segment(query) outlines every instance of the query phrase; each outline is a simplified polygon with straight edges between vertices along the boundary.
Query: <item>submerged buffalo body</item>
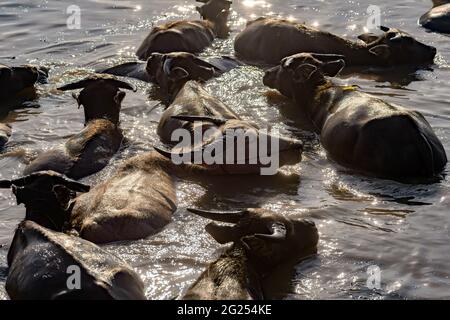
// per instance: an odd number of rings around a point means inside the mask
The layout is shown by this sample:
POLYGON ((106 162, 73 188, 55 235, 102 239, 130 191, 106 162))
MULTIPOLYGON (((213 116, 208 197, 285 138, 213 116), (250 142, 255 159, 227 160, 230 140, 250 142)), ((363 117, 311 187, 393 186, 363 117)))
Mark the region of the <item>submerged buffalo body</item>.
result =
POLYGON ((82 237, 96 243, 103 243, 124 240, 134 240, 147 237, 158 232, 171 221, 172 214, 176 211, 176 196, 174 182, 166 167, 167 160, 154 151, 150 153, 134 157, 126 161, 111 178, 93 188, 87 193, 80 195, 75 201, 72 212, 70 226, 69 228, 75 231, 82 237))
POLYGON ((202 51, 211 44, 216 36, 225 38, 228 34, 227 20, 230 12, 231 1, 225 0, 212 0, 208 1, 200 1, 206 3, 201 7, 196 8, 204 20, 190 21, 179 21, 171 22, 161 26, 154 27, 150 33, 145 39, 138 49, 136 53, 139 59, 144 60, 148 59, 152 53, 166 53, 183 51, 193 53, 198 53, 202 51))
MULTIPOLYGON (((176 116, 201 116, 219 119, 239 119, 238 115, 219 100, 211 95, 203 88, 201 84, 195 81, 188 81, 179 92, 170 106, 164 112, 159 122, 157 132, 163 142, 169 144, 174 144, 175 141, 172 141, 172 134, 177 129, 183 128, 193 132, 195 123, 176 119, 176 116)), ((214 124, 205 122, 202 123, 205 127, 214 124)))
POLYGON ((306 220, 294 220, 288 219, 279 214, 264 209, 252 209, 236 212, 211 212, 195 209, 187 209, 192 212, 203 217, 213 220, 227 223, 232 225, 220 225, 213 222, 206 226, 206 230, 219 244, 232 243, 232 247, 219 257, 216 261, 212 262, 185 294, 183 299, 190 300, 237 300, 264 299, 264 292, 261 280, 282 264, 287 263, 295 265, 301 260, 316 253, 319 236, 317 228, 313 222, 306 220))
POLYGON ((52 171, 43 171, 34 173, 15 180, 0 180, 0 188, 11 188, 19 204, 24 204, 26 208, 26 215, 25 219, 33 221, 44 227, 57 231, 79 236, 94 243, 104 243, 117 241, 142 239, 158 232, 171 221, 172 214, 176 209, 176 194, 173 180, 169 173, 176 174, 179 168, 155 151, 128 159, 115 173, 112 177, 92 188, 52 171))
POLYGON ((48 72, 48 68, 27 65, 11 67, 0 64, 0 113, 7 111, 12 107, 22 104, 23 102, 35 99, 37 95, 34 86, 38 82, 45 83, 47 80, 48 72))
POLYGON ((33 161, 28 165, 24 171, 24 176, 36 172, 50 170, 61 173, 71 178, 78 179, 88 176, 101 170, 108 164, 111 158, 117 151, 120 147, 123 136, 121 130, 115 125, 106 119, 92 120, 81 132, 73 136, 61 147, 42 153, 33 161))
POLYGON ((19 204, 24 204, 26 209, 25 220, 17 227, 8 255, 9 272, 6 284, 6 289, 11 299, 144 299, 143 285, 139 277, 131 269, 128 265, 90 242, 71 235, 64 234, 70 224, 70 215, 76 193, 89 191, 89 186, 67 178, 55 172, 47 171, 35 173, 13 180, 0 180, 0 188, 11 188, 19 204))
MULTIPOLYGON (((264 131, 251 122, 242 120, 222 102, 210 94, 198 83, 189 80, 178 94, 173 102, 163 114, 158 126, 158 133, 162 141, 172 146, 175 144, 173 151, 157 150, 170 159, 181 156, 190 161, 194 161, 199 155, 214 154, 215 163, 208 163, 207 167, 223 174, 250 174, 261 173, 264 168, 272 167, 274 175, 279 167, 296 164, 301 161, 301 156, 303 149, 303 145, 301 141, 264 131), (179 141, 174 135, 182 132, 174 132, 178 129, 183 129, 183 133, 188 133, 189 141, 179 141), (271 160, 270 164, 264 163, 263 158, 264 151, 271 160), (278 164, 278 168, 273 168, 275 158, 278 164), (276 143, 277 149, 271 150, 276 143), (199 141, 195 140, 200 136, 199 141)), ((202 161, 195 164, 204 164, 202 156, 202 161)))
POLYGON ((266 72, 264 83, 268 86, 295 100, 304 113, 308 115, 317 129, 324 147, 331 158, 340 164, 372 175, 399 180, 430 178, 438 176, 446 165, 447 159, 444 148, 429 124, 420 113, 387 103, 380 99, 361 92, 354 88, 336 86, 323 75, 334 76, 344 67, 344 61, 329 56, 327 61, 319 59, 325 59, 323 55, 299 54, 284 59, 280 65, 266 72))
POLYGON ((145 299, 143 282, 129 265, 97 246, 85 240, 50 230, 39 225, 34 222, 25 220, 17 227, 8 255, 8 261, 9 271, 6 283, 6 289, 10 298, 14 300, 82 299, 92 299, 96 300, 113 299, 122 300, 126 299, 137 300, 145 299), (73 280, 74 287, 69 287, 71 274, 77 276, 79 280, 78 284, 73 280))
POLYGON ((97 172, 104 168, 112 157, 119 149, 123 138, 122 131, 119 126, 119 115, 122 101, 126 93, 118 88, 133 89, 129 84, 105 76, 85 80, 62 87, 61 90, 83 88, 79 96, 75 96, 79 104, 84 106, 86 126, 81 132, 73 136, 61 147, 42 153, 26 167, 24 174, 27 175, 36 172, 50 170, 55 171, 75 179, 79 179, 97 172))
POLYGON ((297 53, 312 52, 326 54, 339 54, 345 56, 345 63, 350 66, 367 65, 382 66, 394 66, 406 64, 417 65, 425 65, 432 64, 436 53, 435 48, 419 42, 406 33, 400 30, 381 27, 383 34, 379 36, 371 33, 359 35, 360 42, 353 42, 333 34, 321 31, 303 24, 281 19, 267 18, 260 18, 247 24, 247 28, 237 36, 235 42, 235 50, 238 56, 248 61, 276 65, 284 58, 297 53))
POLYGON ((446 33, 450 33, 450 1, 446 0, 433 0, 434 6, 433 8, 423 15, 420 18, 419 22, 423 27, 436 32, 446 33))

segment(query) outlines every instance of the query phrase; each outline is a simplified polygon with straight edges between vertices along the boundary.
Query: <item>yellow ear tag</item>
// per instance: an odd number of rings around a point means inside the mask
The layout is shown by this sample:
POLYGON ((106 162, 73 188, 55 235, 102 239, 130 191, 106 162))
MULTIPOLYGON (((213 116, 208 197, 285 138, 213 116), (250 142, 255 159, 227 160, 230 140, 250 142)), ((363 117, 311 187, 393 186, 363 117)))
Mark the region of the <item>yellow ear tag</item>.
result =
POLYGON ((355 91, 360 88, 358 85, 349 85, 347 86, 343 86, 343 90, 346 91, 355 91))

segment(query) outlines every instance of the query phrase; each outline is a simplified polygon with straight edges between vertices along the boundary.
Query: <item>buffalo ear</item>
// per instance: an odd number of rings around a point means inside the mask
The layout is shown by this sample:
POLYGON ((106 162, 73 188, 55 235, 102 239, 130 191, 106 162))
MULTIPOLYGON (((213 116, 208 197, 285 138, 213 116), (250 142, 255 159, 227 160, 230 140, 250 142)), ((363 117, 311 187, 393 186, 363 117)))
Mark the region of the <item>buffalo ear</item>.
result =
POLYGON ((316 66, 309 64, 301 64, 294 72, 294 81, 297 82, 302 83, 308 81, 318 70, 316 66))
POLYGON ((325 64, 321 67, 321 70, 323 74, 330 77, 334 77, 338 74, 339 74, 341 70, 345 67, 345 63, 344 60, 335 60, 337 61, 332 61, 325 64))
POLYGON ((196 9, 199 14, 203 17, 204 11, 202 10, 205 10, 201 7, 198 7, 197 5, 196 9))
POLYGON ((118 91, 115 96, 114 99, 114 100, 116 103, 116 104, 120 105, 125 97, 126 95, 126 93, 122 91, 118 91))
POLYGON ((70 190, 64 186, 62 185, 55 185, 52 189, 53 192, 56 198, 60 204, 65 210, 72 198, 75 198, 76 194, 75 192, 70 190))
POLYGON ((236 240, 235 233, 235 227, 231 226, 229 226, 219 225, 214 222, 210 222, 205 228, 205 229, 218 243, 223 244, 235 241, 236 240))
POLYGON ((189 77, 189 73, 184 69, 180 67, 176 67, 171 70, 170 73, 169 77, 173 80, 179 80, 184 79, 189 77))
POLYGON ((380 58, 385 59, 389 58, 389 57, 391 54, 390 48, 386 45, 377 45, 369 50, 369 52, 375 55, 380 58))
POLYGON ((367 44, 371 43, 379 38, 380 37, 373 33, 366 33, 359 35, 358 38, 367 44))
POLYGON ((73 92, 72 95, 72 97, 76 100, 78 105, 78 109, 80 108, 82 104, 80 100, 79 95, 77 95, 77 94, 73 92))

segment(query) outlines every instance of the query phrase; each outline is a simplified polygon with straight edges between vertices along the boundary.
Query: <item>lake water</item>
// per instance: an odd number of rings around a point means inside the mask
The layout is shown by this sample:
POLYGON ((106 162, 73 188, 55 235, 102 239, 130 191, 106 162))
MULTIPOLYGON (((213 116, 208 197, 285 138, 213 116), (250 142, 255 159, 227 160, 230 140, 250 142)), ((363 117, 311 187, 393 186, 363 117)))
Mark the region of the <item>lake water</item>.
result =
MULTIPOLYGON (((450 209, 450 178, 432 185, 409 185, 358 176, 339 168, 328 160, 315 135, 299 129, 300 121, 294 107, 284 100, 268 100, 262 81, 263 71, 246 65, 207 83, 207 88, 243 117, 257 122, 262 127, 272 126, 293 137, 304 139, 307 147, 304 158, 300 165, 283 170, 300 176, 286 181, 267 181, 261 178, 231 177, 220 182, 197 184, 187 181, 177 183, 179 206, 171 224, 159 234, 146 240, 106 245, 108 250, 118 255, 135 267, 146 284, 146 294, 149 299, 170 299, 180 295, 222 250, 204 231, 205 221, 186 212, 185 207, 221 208, 266 207, 294 218, 303 217, 315 220, 321 235, 318 255, 299 264, 286 287, 276 296, 291 299, 333 299, 342 298, 383 299, 450 298, 450 209), (368 284, 368 268, 376 265, 380 270, 381 287, 373 289, 368 284)), ((39 107, 16 110, 0 120, 11 124, 14 132, 12 138, 0 160, 0 178, 17 177, 32 157, 61 143, 83 127, 83 111, 78 109, 70 94, 55 91, 57 86, 86 75, 102 64, 109 66, 134 59, 134 52, 153 25, 182 18, 197 18, 194 1, 157 0, 147 1, 78 0, 74 1, 0 0, 0 63, 9 64, 32 63, 50 67, 50 84, 39 86, 39 107), (81 30, 69 30, 66 24, 66 8, 74 3, 81 8, 81 30)), ((377 95, 388 101, 421 111, 426 116, 450 155, 450 37, 430 32, 418 26, 417 19, 431 7, 431 1, 392 0, 372 1, 302 0, 234 1, 231 20, 232 32, 230 39, 218 41, 202 55, 233 54, 233 38, 245 25, 246 20, 269 14, 292 18, 353 39, 364 30, 367 18, 366 10, 371 3, 379 5, 383 24, 405 30, 424 42, 438 47, 438 55, 433 70, 420 71, 413 77, 398 77, 392 82, 366 77, 346 76, 341 82, 359 85, 363 91, 377 95)), ((108 177, 120 163, 130 156, 150 150, 158 141, 155 129, 162 110, 158 103, 147 98, 150 85, 135 80, 139 89, 137 93, 127 92, 121 117, 127 142, 105 170, 82 181, 93 184, 108 177)), ((16 225, 24 217, 24 208, 16 206, 11 191, 1 190, 0 196, 0 298, 5 299, 6 255, 16 225)))

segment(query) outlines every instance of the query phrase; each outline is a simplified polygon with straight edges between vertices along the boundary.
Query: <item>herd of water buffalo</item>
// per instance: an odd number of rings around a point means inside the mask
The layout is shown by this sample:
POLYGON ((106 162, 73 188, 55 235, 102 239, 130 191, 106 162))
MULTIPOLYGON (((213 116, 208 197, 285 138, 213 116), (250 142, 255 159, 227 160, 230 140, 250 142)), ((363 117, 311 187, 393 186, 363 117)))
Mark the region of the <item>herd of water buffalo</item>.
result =
MULTIPOLYGON (((447 162, 444 148, 428 122, 419 112, 393 105, 350 86, 340 86, 333 79, 343 68, 372 66, 383 68, 404 65, 420 68, 432 65, 437 49, 420 42, 401 30, 381 26, 382 34, 363 33, 356 42, 296 22, 275 18, 260 18, 250 22, 235 40, 235 57, 200 58, 196 55, 210 45, 216 37, 226 38, 229 32, 228 21, 232 3, 226 0, 197 0, 205 4, 197 9, 203 20, 170 22, 153 28, 136 53, 140 60, 100 70, 94 76, 57 88, 62 91, 81 89, 74 97, 85 112, 85 128, 62 145, 41 154, 28 165, 21 178, 0 181, 0 188, 11 188, 19 204, 26 205, 25 219, 18 226, 7 256, 9 269, 6 287, 10 299, 145 299, 143 282, 131 267, 97 245, 117 241, 142 239, 161 231, 170 221, 177 207, 174 177, 189 178, 199 175, 256 175, 264 165, 259 160, 252 164, 173 164, 171 157, 177 150, 160 148, 128 159, 106 180, 93 187, 75 181, 102 170, 118 150, 123 140, 119 114, 126 90, 135 90, 134 86, 115 77, 130 77, 157 84, 167 105, 156 131, 166 146, 174 147, 171 135, 176 129, 183 128, 193 133, 197 127, 215 128, 218 133, 191 147, 191 153, 224 138, 229 129, 262 130, 254 124, 242 119, 227 106, 203 88, 203 83, 245 63, 265 68, 264 84, 294 101, 299 113, 309 119, 330 159, 361 174, 412 183, 435 180, 441 176, 447 162), (74 265, 81 269, 81 289, 68 289, 67 284, 67 268, 74 265)), ((278 213, 259 208, 233 212, 206 211, 198 209, 187 209, 193 213, 225 224, 209 223, 205 229, 219 244, 232 243, 231 247, 207 268, 185 294, 184 299, 264 299, 262 279, 280 264, 298 261, 316 252, 319 237, 315 224, 307 220, 291 220, 278 213)), ((5 105, 13 105, 34 98, 35 82, 46 81, 48 70, 44 67, 28 66, 11 67, 0 65, 0 98, 5 105)), ((279 154, 280 166, 296 164, 301 161, 303 142, 283 136, 272 136, 280 141, 279 154)), ((427 28, 448 32, 449 20, 431 12, 420 19, 427 28)), ((0 124, 0 148, 6 144, 12 130, 9 125, 0 124)))

